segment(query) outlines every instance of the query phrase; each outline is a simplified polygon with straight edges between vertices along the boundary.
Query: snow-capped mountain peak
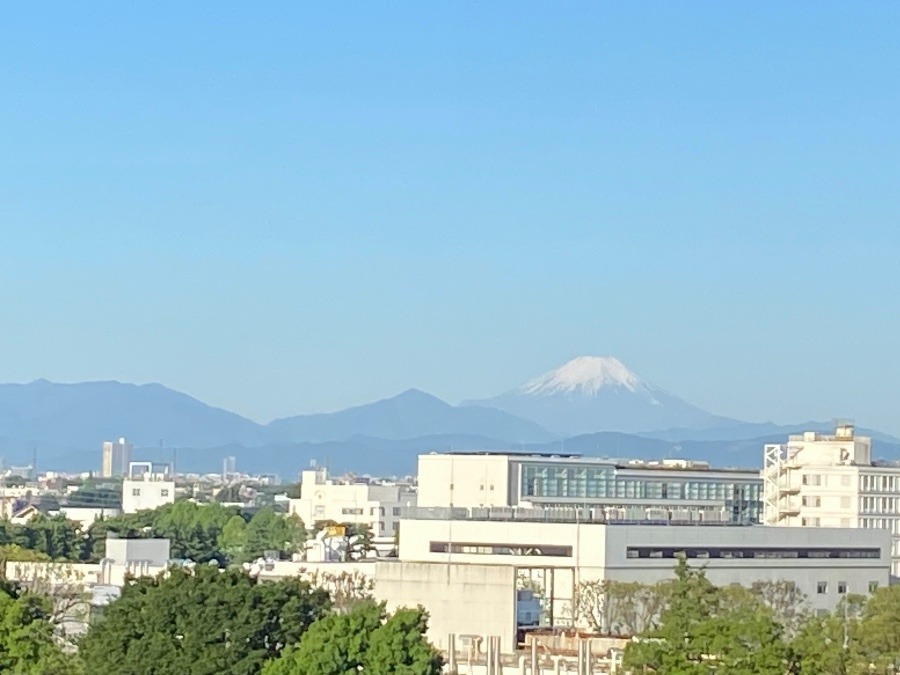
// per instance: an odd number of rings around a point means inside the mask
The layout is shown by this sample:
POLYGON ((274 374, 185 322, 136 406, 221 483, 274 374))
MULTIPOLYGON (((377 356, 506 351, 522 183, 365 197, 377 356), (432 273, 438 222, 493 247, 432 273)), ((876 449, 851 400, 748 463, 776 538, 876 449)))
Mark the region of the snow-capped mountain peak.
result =
POLYGON ((593 397, 603 388, 624 388, 631 392, 647 392, 648 386, 617 359, 613 357, 583 356, 571 360, 560 367, 528 382, 519 388, 517 394, 535 396, 561 394, 580 394, 593 397))

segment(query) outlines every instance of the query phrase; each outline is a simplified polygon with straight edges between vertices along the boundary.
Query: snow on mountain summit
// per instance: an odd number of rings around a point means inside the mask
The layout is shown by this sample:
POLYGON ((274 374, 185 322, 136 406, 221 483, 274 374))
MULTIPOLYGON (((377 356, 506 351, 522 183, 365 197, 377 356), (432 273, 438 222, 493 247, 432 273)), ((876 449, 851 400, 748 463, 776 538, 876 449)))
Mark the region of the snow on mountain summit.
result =
POLYGON ((603 388, 624 388, 631 392, 649 393, 649 387, 616 358, 611 357, 583 356, 575 358, 554 370, 544 374, 522 385, 517 392, 521 395, 529 395, 534 396, 575 393, 590 396, 596 395, 603 388))

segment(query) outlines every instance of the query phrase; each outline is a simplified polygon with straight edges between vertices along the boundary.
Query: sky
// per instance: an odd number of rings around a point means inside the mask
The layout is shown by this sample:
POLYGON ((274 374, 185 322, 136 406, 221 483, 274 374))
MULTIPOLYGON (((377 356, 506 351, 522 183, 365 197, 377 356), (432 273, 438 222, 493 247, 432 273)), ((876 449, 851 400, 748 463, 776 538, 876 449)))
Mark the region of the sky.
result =
POLYGON ((848 416, 865 426, 900 435, 900 40, 898 3, 518 2, 264 3, 22 3, 3 7, 0 32, 0 381, 155 381, 260 421, 298 413, 333 410, 420 387, 452 403, 505 391, 578 355, 613 355, 641 376, 718 415, 784 423, 848 416))

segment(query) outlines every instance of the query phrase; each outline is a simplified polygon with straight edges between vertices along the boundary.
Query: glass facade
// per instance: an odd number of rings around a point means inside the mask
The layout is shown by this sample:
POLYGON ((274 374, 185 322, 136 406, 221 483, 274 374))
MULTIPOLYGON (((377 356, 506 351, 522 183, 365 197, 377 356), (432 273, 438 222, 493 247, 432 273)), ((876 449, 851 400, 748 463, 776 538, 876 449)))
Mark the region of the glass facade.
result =
POLYGON ((725 509, 733 523, 756 523, 760 521, 762 480, 748 477, 712 475, 708 478, 698 478, 694 469, 689 475, 679 476, 677 470, 648 470, 648 476, 620 475, 620 469, 615 465, 587 465, 535 462, 522 464, 520 472, 520 499, 546 504, 557 503, 561 505, 615 506, 620 499, 622 505, 641 502, 648 506, 691 509, 692 507, 725 509), (712 504, 697 504, 697 502, 712 502, 712 504))

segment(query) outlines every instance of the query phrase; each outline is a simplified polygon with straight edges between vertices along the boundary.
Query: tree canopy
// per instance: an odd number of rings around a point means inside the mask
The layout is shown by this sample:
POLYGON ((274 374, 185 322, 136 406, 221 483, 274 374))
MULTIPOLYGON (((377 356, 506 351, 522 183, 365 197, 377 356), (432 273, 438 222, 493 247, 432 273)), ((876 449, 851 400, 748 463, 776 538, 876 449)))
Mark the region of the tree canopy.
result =
POLYGON ((427 615, 423 609, 401 609, 388 618, 383 605, 370 600, 356 604, 348 613, 332 614, 316 622, 301 639, 299 644, 265 666, 261 675, 357 675, 362 672, 378 675, 440 675, 442 658, 424 637, 427 626, 427 615))
POLYGON ((260 583, 239 569, 220 570, 207 566, 198 566, 192 570, 173 568, 166 577, 136 579, 124 587, 120 598, 106 607, 102 619, 90 628, 79 649, 87 672, 97 675, 181 675, 186 672, 195 675, 254 675, 268 659, 277 658, 286 646, 297 643, 313 622, 325 615, 330 605, 328 594, 296 579, 260 583))

